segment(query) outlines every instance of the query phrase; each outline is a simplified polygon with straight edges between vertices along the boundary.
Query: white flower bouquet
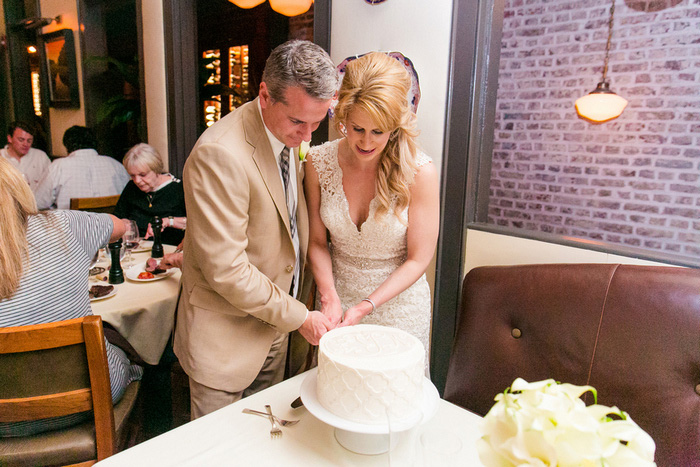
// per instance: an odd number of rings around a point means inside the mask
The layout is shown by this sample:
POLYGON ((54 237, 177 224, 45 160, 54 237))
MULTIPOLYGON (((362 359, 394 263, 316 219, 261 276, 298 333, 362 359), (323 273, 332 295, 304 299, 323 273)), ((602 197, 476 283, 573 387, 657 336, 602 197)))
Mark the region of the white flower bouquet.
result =
POLYGON ((598 395, 593 387, 557 383, 552 379, 530 383, 518 377, 509 389, 495 398, 496 403, 484 418, 483 433, 477 444, 480 459, 486 467, 527 466, 556 466, 560 467, 579 466, 599 466, 604 467, 631 466, 637 467, 654 466, 655 442, 627 414, 616 407, 609 407, 597 404, 586 406, 580 396, 589 391, 593 393, 596 403, 598 395))

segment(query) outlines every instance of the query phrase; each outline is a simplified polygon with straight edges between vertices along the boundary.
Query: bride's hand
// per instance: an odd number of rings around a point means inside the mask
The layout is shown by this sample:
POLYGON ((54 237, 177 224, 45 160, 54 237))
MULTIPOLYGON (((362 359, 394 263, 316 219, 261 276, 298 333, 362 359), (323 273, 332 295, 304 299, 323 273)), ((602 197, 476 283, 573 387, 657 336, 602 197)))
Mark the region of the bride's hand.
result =
POLYGON ((359 323, 365 315, 361 310, 361 306, 357 305, 348 309, 345 313, 344 317, 342 321, 337 327, 351 326, 359 323))
POLYGON ((338 325, 343 317, 343 313, 341 305, 339 300, 334 300, 324 303, 324 300, 321 300, 321 305, 320 310, 329 320, 334 327, 338 325))

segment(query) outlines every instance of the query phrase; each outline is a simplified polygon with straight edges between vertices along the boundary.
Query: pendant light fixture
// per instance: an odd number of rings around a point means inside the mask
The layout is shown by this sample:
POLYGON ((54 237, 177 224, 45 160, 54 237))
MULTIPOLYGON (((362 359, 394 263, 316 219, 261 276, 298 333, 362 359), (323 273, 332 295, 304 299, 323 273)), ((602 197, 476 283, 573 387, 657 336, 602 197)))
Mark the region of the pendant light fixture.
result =
POLYGON ((612 0, 608 25, 608 33, 601 81, 597 84, 596 89, 587 95, 576 100, 575 105, 578 115, 583 118, 597 123, 604 122, 618 117, 623 111, 628 103, 627 100, 611 91, 607 76, 610 49, 612 36, 615 6, 615 0, 612 0))
MULTIPOLYGON (((270 6, 276 12, 290 17, 302 14, 308 11, 314 0, 270 0, 270 6)), ((253 8, 263 3, 266 0, 228 0, 233 4, 241 8, 248 9, 253 8)))
POLYGON ((230 2, 239 7, 244 9, 248 9, 253 8, 263 3, 266 0, 229 0, 230 2))
POLYGON ((292 17, 302 14, 309 10, 314 0, 269 0, 271 8, 275 11, 281 14, 292 17))

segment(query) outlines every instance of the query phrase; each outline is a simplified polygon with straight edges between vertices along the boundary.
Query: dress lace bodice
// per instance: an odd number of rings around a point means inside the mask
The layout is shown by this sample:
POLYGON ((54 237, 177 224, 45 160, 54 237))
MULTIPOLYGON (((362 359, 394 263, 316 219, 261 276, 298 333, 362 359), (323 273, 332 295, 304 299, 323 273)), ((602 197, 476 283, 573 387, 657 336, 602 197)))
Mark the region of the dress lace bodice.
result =
MULTIPOLYGON (((340 139, 311 149, 310 155, 319 178, 321 193, 320 213, 322 221, 330 233, 330 247, 335 283, 344 311, 356 304, 372 292, 398 267, 406 260, 407 244, 408 208, 400 213, 402 221, 397 218, 392 210, 378 219, 374 216, 379 202, 376 196, 370 203, 369 215, 364 223, 358 228, 351 219, 348 201, 343 188, 343 173, 338 161, 338 146, 340 139)), ((376 312, 364 318, 362 323, 387 325, 405 330, 419 338, 424 344, 427 352, 431 312, 429 287, 423 275, 415 284, 398 296, 379 307, 376 312)), ((419 153, 417 163, 419 167, 431 161, 426 154, 419 153)))

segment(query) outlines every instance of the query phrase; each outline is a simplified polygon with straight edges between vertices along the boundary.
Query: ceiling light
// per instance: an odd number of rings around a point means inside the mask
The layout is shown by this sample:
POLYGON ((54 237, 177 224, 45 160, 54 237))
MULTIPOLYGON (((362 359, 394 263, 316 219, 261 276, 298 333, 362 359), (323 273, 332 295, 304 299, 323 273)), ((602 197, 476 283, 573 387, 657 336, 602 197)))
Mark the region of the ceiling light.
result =
POLYGON ((314 0, 269 0, 271 8, 278 13, 288 16, 296 16, 304 13, 308 11, 314 0))
POLYGON ((266 0, 229 0, 230 2, 239 7, 245 9, 249 9, 257 6, 264 2, 266 0))
POLYGON ((607 77, 609 54, 611 44, 615 6, 615 0, 612 0, 608 25, 608 33, 601 81, 597 84, 596 89, 587 95, 580 98, 575 101, 576 110, 579 116, 593 122, 604 122, 618 117, 623 111, 628 103, 627 100, 611 91, 607 77))

